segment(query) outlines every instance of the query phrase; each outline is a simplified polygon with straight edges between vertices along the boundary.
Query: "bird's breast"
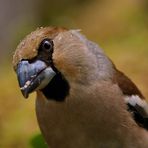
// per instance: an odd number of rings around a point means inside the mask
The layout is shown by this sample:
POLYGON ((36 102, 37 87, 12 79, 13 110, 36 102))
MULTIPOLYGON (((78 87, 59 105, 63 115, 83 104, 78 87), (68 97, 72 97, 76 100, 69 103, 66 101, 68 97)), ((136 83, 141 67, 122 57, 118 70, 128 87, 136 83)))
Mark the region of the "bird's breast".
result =
MULTIPOLYGON (((118 129, 122 129, 125 137, 129 129, 127 129, 120 124, 123 119, 120 118, 120 112, 113 108, 110 110, 111 104, 105 105, 104 101, 109 101, 104 99, 101 95, 95 96, 91 93, 90 95, 88 90, 82 91, 85 89, 76 92, 80 95, 70 94, 71 97, 67 97, 64 102, 60 102, 52 100, 47 100, 41 92, 38 92, 37 97, 36 103, 36 107, 37 117, 41 131, 48 145, 54 148, 60 147, 61 148, 76 148, 74 147, 80 148, 84 147, 89 148, 98 148, 98 146, 103 147, 110 147, 111 144, 115 148, 121 145, 120 141, 122 136, 124 136, 119 133, 123 133, 118 129), (114 115, 116 111, 116 116, 114 115), (99 104, 103 104, 100 106, 99 104)), ((115 97, 110 97, 113 102, 117 101, 115 97)), ((117 102, 120 104, 121 102, 117 102)), ((118 99, 119 95, 117 98, 118 99)))

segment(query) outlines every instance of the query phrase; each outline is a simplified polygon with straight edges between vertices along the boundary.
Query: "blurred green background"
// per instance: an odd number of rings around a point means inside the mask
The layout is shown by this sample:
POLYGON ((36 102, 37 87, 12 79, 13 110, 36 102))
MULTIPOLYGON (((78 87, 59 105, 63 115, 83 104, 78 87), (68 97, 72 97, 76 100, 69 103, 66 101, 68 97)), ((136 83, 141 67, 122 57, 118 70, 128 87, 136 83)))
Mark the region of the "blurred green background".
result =
POLYGON ((122 1, 116 0, 54 0, 12 0, 0 0, 0 74, 0 147, 5 148, 29 148, 46 147, 40 134, 35 115, 35 94, 32 94, 30 98, 26 100, 23 98, 19 90, 15 74, 12 67, 12 56, 18 43, 29 33, 38 27, 51 25, 58 26, 62 26, 75 29, 82 29, 82 32, 90 39, 98 43, 115 63, 119 69, 125 72, 139 87, 142 91, 144 95, 148 98, 148 88, 147 90, 148 82, 148 0, 126 0, 122 1))

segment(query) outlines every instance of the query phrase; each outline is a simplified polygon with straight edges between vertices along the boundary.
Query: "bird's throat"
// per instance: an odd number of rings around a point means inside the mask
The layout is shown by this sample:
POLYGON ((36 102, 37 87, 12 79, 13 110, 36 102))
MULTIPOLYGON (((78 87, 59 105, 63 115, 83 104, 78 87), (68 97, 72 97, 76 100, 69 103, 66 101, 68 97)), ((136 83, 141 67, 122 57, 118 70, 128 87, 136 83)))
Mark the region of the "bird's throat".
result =
POLYGON ((64 101, 69 94, 70 86, 66 79, 59 73, 58 73, 45 88, 41 90, 43 94, 44 94, 47 99, 51 100, 60 101, 64 101))

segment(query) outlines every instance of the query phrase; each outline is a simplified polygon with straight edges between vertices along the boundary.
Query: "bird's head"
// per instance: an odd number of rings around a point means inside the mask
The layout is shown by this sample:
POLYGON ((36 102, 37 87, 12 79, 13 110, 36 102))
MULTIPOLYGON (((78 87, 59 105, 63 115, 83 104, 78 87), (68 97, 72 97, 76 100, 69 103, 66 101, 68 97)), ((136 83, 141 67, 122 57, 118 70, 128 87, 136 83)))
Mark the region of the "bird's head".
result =
POLYGON ((79 32, 78 30, 68 30, 63 28, 51 27, 46 27, 44 28, 40 28, 30 34, 22 41, 20 43, 17 48, 13 57, 13 65, 16 72, 19 83, 20 88, 24 97, 27 98, 31 92, 36 91, 42 91, 47 98, 58 100, 63 100, 69 93, 71 83, 77 83, 84 84, 93 83, 100 74, 100 77, 109 77, 111 72, 108 72, 110 65, 110 63, 104 55, 102 50, 95 44, 89 41, 83 36, 79 32), (100 61, 97 60, 97 55, 100 61), (101 63, 101 65, 98 64, 101 63))

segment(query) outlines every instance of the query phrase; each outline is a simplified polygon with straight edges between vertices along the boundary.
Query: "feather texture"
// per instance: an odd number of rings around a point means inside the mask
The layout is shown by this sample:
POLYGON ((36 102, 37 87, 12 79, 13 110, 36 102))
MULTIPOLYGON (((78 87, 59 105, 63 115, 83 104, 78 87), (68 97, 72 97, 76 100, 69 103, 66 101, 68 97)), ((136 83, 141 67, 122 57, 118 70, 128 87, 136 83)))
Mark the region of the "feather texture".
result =
POLYGON ((40 28, 30 34, 19 44, 13 57, 13 66, 16 71, 21 71, 25 77, 25 80, 19 72, 18 82, 24 81, 28 84, 25 89, 29 92, 37 91, 36 108, 36 113, 40 129, 49 147, 54 148, 60 147, 61 148, 112 148, 148 148, 148 130, 147 132, 148 125, 147 119, 148 115, 148 106, 141 92, 132 81, 115 67, 111 60, 107 57, 102 49, 95 43, 89 40, 77 30, 68 30, 63 28, 51 27, 47 27, 43 28, 40 28), (45 81, 49 76, 50 80, 45 87, 40 90, 41 81, 45 81), (33 64, 35 68, 34 70, 31 65, 23 71, 23 67, 24 59, 29 65, 33 64), (45 72, 47 68, 52 69, 50 74, 45 76, 45 72), (35 72, 41 70, 35 76, 35 81, 32 77, 32 71, 35 72), (44 67, 35 63, 44 63, 44 67), (30 90, 32 85, 34 90, 30 90), (43 62, 35 62, 39 60, 43 62))

